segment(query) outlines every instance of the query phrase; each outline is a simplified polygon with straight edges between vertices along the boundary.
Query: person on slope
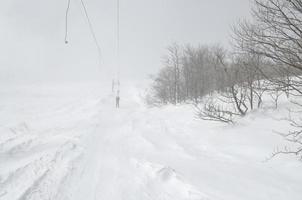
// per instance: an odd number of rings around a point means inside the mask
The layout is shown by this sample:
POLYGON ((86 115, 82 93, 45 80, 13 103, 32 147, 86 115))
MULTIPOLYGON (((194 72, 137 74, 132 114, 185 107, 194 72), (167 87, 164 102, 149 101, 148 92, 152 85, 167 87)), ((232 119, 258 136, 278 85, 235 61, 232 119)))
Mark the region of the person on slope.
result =
POLYGON ((116 108, 119 108, 119 104, 120 100, 119 91, 117 92, 116 101, 116 108))

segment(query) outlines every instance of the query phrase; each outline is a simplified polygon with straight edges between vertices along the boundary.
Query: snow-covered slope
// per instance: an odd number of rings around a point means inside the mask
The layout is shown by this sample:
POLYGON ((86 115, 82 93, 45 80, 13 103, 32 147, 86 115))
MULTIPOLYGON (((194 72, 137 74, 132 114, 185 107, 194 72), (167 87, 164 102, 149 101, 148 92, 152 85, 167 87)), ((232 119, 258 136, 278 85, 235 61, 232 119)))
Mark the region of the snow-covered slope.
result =
POLYGON ((46 199, 79 200, 101 199, 112 200, 142 200, 146 199, 161 200, 280 200, 288 199, 300 200, 302 196, 302 164, 294 158, 286 157, 265 161, 276 147, 284 144, 283 139, 271 130, 285 131, 289 129, 288 123, 277 120, 281 115, 282 109, 277 111, 269 110, 251 114, 233 126, 194 119, 193 109, 189 106, 168 106, 160 108, 147 108, 140 97, 140 90, 130 84, 121 88, 121 108, 117 110, 114 106, 114 97, 110 91, 110 85, 94 84, 66 84, 53 86, 1 86, 0 91, 0 200, 23 199, 42 200, 46 199))

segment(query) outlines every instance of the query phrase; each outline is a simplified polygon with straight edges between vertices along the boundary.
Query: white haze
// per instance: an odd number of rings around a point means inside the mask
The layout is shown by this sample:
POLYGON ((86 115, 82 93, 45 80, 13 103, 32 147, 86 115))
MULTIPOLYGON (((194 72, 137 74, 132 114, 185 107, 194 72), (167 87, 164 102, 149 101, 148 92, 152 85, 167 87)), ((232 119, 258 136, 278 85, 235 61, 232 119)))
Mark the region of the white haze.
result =
MULTIPOLYGON (((102 65, 98 66, 98 55, 81 7, 80 0, 71 0, 71 6, 69 18, 69 45, 64 45, 65 23, 65 12, 68 0, 28 0, 24 1, 16 0, 2 0, 0 7, 0 82, 21 81, 53 81, 74 80, 78 81, 89 80, 110 79, 115 76, 116 68, 116 0, 85 0, 89 14, 102 50, 102 65)), ((250 4, 249 0, 120 0, 121 8, 121 79, 146 79, 148 75, 157 71, 161 65, 161 56, 165 53, 165 49, 171 42, 199 44, 206 44, 221 43, 224 47, 229 47, 230 26, 241 18, 249 16, 250 4)))

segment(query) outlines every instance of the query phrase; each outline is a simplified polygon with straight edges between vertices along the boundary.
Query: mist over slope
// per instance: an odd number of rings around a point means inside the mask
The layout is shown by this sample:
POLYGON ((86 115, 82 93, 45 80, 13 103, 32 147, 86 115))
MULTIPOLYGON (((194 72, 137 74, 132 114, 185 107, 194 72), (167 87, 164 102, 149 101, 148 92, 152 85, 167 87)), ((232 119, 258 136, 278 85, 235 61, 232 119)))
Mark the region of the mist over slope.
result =
MULTIPOLYGON (((103 80, 110 76, 110 80, 115 77, 117 63, 116 14, 116 1, 85 0, 86 6, 99 44, 101 48, 101 65, 99 65, 98 53, 89 29, 80 1, 71 1, 68 24, 68 46, 64 42, 65 30, 65 14, 68 1, 54 0, 43 1, 33 0, 24 1, 14 0, 2 0, 0 10, 0 55, 0 81, 17 81, 24 80, 29 81, 46 80, 50 81, 67 80, 103 80)), ((172 42, 177 41, 183 43, 212 43, 221 42, 228 47, 229 40, 227 39, 230 24, 242 16, 246 16, 249 9, 249 1, 232 0, 233 4, 216 0, 201 1, 175 0, 155 0, 151 1, 131 0, 129 1, 121 1, 120 8, 120 52, 121 76, 130 79, 145 79, 148 75, 157 71, 161 65, 161 57, 167 46, 172 42), (233 3, 242 8, 240 9, 234 8, 233 3), (222 18, 216 13, 224 13, 222 18), (210 18, 213 23, 208 23, 210 18)))

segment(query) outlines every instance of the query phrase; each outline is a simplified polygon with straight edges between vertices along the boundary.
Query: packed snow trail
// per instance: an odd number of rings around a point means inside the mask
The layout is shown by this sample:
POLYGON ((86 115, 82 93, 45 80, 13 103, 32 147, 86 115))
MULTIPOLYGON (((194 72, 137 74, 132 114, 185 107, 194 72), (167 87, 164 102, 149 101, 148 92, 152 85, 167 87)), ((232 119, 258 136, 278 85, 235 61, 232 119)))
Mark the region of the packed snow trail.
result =
MULTIPOLYGON (((108 95, 87 105, 82 105, 77 102, 68 103, 56 106, 60 107, 45 115, 53 117, 57 121, 63 118, 66 123, 67 118, 62 116, 80 115, 78 117, 74 117, 72 127, 58 123, 61 127, 48 130, 49 133, 41 135, 33 133, 25 122, 17 127, 15 133, 21 137, 13 136, 2 143, 3 149, 1 156, 2 165, 0 169, 1 174, 0 185, 0 199, 119 199, 203 199, 203 195, 195 189, 180 179, 172 168, 147 161, 148 152, 154 152, 154 145, 143 136, 137 126, 140 122, 145 123, 141 114, 144 110, 143 106, 130 99, 124 99, 123 106, 118 110, 113 107, 114 96, 108 95), (89 109, 94 109, 93 114, 84 113, 89 109), (84 125, 89 129, 84 132, 80 132, 84 125), (61 130, 64 134, 59 133, 61 130)), ((33 126, 43 126, 41 122, 33 126)))
POLYGON ((101 199, 112 200, 221 200, 255 200, 284 199, 299 200, 302 195, 301 187, 302 177, 298 172, 302 170, 301 164, 294 159, 285 157, 267 162, 262 162, 273 150, 276 144, 282 144, 283 140, 272 132, 272 127, 287 130, 289 126, 271 118, 279 113, 256 113, 242 121, 241 125, 233 127, 219 124, 194 120, 194 113, 190 106, 147 108, 140 97, 141 90, 131 86, 123 86, 121 97, 121 109, 115 109, 115 97, 110 92, 110 87, 87 85, 73 85, 41 87, 34 86, 20 87, 3 87, 0 91, 1 98, 0 103, 0 132, 0 200, 84 200, 97 200, 101 199))
POLYGON ((124 101, 123 106, 119 109, 113 108, 114 97, 110 96, 105 98, 98 104, 99 110, 96 116, 99 121, 93 133, 88 139, 86 146, 87 151, 84 153, 88 156, 83 158, 83 168, 80 168, 80 173, 76 175, 80 179, 71 183, 79 183, 71 193, 75 195, 71 199, 138 199, 205 199, 203 195, 195 189, 181 180, 177 176, 174 170, 156 163, 151 163, 146 160, 150 153, 155 153, 154 144, 143 137, 140 132, 145 130, 136 128, 141 123, 145 123, 142 113, 144 108, 141 108, 142 105, 136 103, 128 100, 124 101))

